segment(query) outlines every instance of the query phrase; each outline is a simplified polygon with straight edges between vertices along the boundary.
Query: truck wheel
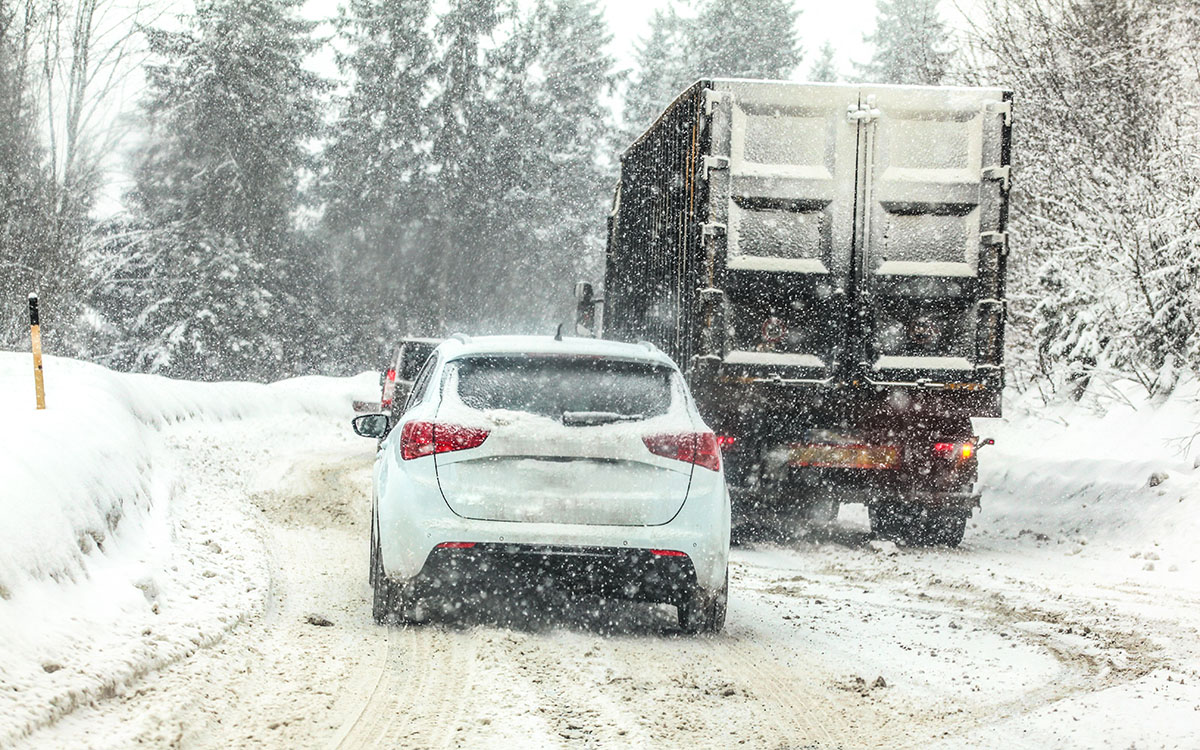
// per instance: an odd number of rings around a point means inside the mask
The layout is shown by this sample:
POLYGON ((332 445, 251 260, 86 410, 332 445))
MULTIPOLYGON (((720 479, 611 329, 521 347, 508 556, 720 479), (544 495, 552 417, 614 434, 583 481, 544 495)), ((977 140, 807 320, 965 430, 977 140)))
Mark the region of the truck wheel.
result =
POLYGON ((839 511, 839 504, 837 500, 830 498, 820 498, 806 503, 799 508, 800 518, 811 527, 828 527, 836 521, 839 511))
POLYGON ((959 510, 930 510, 927 515, 925 526, 924 543, 930 545, 943 545, 951 547, 958 547, 964 538, 967 518, 967 514, 959 510))
POLYGON ((726 616, 728 593, 728 571, 726 571, 724 583, 719 590, 710 593, 698 588, 684 603, 677 605, 679 626, 687 634, 716 633, 723 628, 726 616))
POLYGON ((900 510, 898 506, 891 504, 869 504, 868 509, 871 533, 879 539, 895 541, 907 541, 906 526, 906 516, 900 510))

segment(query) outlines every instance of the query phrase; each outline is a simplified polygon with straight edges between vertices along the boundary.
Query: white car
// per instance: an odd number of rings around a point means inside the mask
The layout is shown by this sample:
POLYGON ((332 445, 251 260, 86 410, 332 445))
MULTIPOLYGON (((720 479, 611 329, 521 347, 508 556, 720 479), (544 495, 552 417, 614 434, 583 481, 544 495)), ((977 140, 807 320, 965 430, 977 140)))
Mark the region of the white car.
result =
POLYGON ((418 376, 405 409, 390 431, 386 415, 363 415, 353 424, 360 435, 385 438, 375 464, 371 544, 371 577, 376 621, 420 619, 422 598, 447 584, 464 585, 477 572, 548 575, 569 587, 615 597, 676 605, 681 628, 689 632, 716 632, 723 626, 728 585, 730 508, 717 439, 700 417, 677 366, 654 346, 585 339, 523 336, 455 337, 438 346, 418 376))

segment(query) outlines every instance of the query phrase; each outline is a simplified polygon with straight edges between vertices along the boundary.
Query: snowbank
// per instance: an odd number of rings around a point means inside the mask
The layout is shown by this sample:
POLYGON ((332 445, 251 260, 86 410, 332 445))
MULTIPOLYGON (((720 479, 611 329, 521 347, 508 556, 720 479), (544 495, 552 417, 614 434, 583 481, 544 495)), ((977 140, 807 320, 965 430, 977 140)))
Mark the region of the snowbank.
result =
POLYGON ((76 580, 85 575, 89 556, 104 551, 122 525, 141 525, 158 490, 164 501, 169 489, 156 474, 157 427, 187 419, 221 421, 273 415, 283 419, 300 414, 352 417, 351 400, 370 396, 375 385, 372 374, 346 379, 304 377, 273 384, 180 382, 156 376, 121 374, 83 362, 51 357, 44 362, 48 409, 35 410, 31 356, 0 351, 0 412, 6 416, 0 437, 0 544, 0 599, 12 599, 29 582, 76 580))
POLYGON ((1169 398, 1155 402, 1133 383, 1120 382, 1088 394, 1080 401, 1045 405, 1035 392, 1006 404, 1006 420, 976 420, 976 430, 983 436, 996 438, 997 445, 980 450, 980 478, 985 490, 980 524, 1005 534, 1029 536, 1031 541, 1070 545, 1077 553, 1092 542, 1102 542, 1105 549, 1164 562, 1151 568, 1171 569, 1169 558, 1191 562, 1195 557, 1194 540, 1200 532, 1200 439, 1192 440, 1200 430, 1200 384, 1193 379, 1182 382, 1169 398))
POLYGON ((212 643, 264 602, 272 586, 269 556, 244 466, 254 466, 271 448, 297 452, 312 451, 306 436, 347 434, 354 398, 369 398, 378 386, 374 373, 343 379, 308 377, 271 384, 181 382, 153 376, 121 374, 74 360, 46 358, 47 410, 35 411, 30 354, 0 353, 0 570, 0 747, 81 705, 118 692, 141 676, 212 643))

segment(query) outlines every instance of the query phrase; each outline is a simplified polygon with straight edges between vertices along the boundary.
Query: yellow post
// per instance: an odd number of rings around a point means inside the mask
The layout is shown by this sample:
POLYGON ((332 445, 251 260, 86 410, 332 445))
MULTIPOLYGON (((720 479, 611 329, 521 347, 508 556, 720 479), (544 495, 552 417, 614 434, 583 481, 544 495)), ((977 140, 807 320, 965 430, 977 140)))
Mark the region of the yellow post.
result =
POLYGON ((37 409, 41 410, 45 409, 45 400, 43 371, 38 304, 37 294, 30 294, 29 299, 29 310, 31 330, 32 348, 34 364, 34 374, 37 405, 37 409))

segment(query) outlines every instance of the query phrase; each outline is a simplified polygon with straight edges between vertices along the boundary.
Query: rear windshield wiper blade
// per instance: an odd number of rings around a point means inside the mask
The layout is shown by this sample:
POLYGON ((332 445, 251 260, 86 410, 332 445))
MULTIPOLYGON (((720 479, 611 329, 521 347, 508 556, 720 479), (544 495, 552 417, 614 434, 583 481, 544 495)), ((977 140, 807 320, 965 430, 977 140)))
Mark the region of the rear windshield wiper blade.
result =
POLYGON ((567 411, 562 414, 562 424, 569 426, 586 426, 607 424, 630 421, 639 421, 645 418, 642 414, 623 414, 611 412, 591 411, 567 411))

